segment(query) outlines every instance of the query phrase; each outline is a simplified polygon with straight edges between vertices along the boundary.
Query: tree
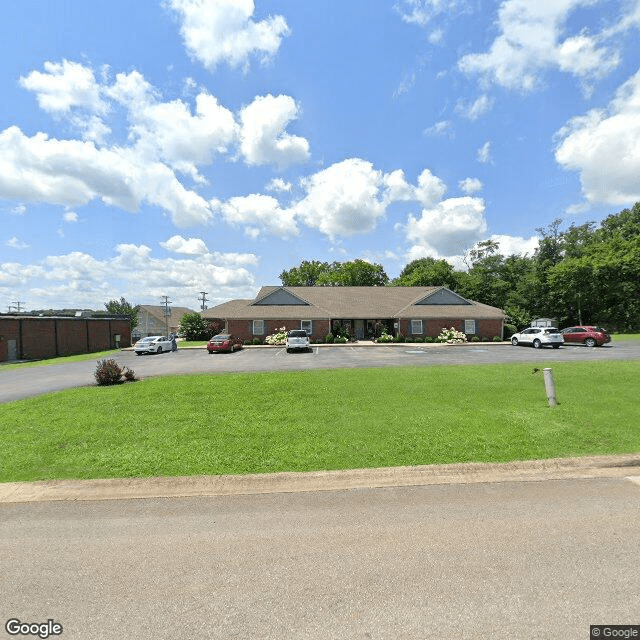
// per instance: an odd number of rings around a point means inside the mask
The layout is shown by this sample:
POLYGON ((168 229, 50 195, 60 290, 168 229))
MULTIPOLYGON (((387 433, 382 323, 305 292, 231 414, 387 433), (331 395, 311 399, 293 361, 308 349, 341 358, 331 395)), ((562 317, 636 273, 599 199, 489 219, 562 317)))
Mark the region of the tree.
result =
POLYGON ((184 335, 187 340, 192 341, 208 340, 222 329, 223 325, 221 321, 217 320, 208 320, 204 318, 197 312, 189 313, 183 315, 180 321, 180 333, 184 335))
POLYGON ((387 286, 389 279, 382 265, 368 262, 360 259, 343 263, 334 261, 333 263, 314 261, 304 261, 297 267, 282 272, 279 276, 284 286, 387 286))
POLYGON ((283 270, 279 276, 282 282, 283 286, 315 286, 319 277, 323 274, 331 269, 331 265, 327 262, 313 261, 303 261, 298 267, 294 267, 289 270, 283 270))
POLYGON ((104 305, 108 313, 112 315, 122 315, 130 317, 130 326, 132 333, 139 323, 138 314, 140 310, 140 305, 133 306, 123 297, 121 297, 120 301, 115 300, 111 300, 104 305))
POLYGON ((427 257, 414 260, 405 266, 398 277, 392 281, 392 285, 397 286, 443 286, 449 288, 454 288, 457 282, 452 265, 443 259, 437 260, 431 257, 427 257))

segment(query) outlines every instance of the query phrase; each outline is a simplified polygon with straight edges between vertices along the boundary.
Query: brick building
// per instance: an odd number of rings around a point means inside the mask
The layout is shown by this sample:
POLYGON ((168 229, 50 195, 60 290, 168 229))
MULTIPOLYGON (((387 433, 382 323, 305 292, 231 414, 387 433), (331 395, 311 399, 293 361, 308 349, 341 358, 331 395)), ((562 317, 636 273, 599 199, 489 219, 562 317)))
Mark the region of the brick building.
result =
POLYGON ((8 315, 0 317, 0 361, 38 359, 102 351, 131 345, 130 319, 119 317, 96 318, 84 317, 43 317, 37 316, 8 315))
POLYGON ((443 328, 453 327, 469 336, 492 339, 503 336, 504 312, 500 309, 469 300, 444 287, 298 287, 264 286, 254 300, 233 300, 204 311, 202 317, 222 321, 227 331, 244 339, 264 338, 282 327, 288 329, 305 329, 312 339, 321 340, 338 325, 345 326, 356 339, 367 339, 379 334, 384 329, 391 335, 401 334, 407 337, 437 337, 443 328))
POLYGON ((186 313, 194 313, 193 310, 183 307, 168 307, 168 317, 165 313, 165 307, 161 305, 140 305, 140 309, 138 315, 138 326, 134 329, 132 338, 134 342, 142 337, 157 335, 168 335, 172 333, 178 333, 181 319, 186 313))

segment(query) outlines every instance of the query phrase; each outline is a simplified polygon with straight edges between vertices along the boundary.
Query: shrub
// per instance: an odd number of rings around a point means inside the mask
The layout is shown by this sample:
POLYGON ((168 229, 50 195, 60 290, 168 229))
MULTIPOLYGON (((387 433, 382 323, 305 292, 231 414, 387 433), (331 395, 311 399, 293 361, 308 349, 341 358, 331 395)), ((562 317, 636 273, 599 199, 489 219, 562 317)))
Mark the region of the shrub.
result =
POLYGON ((502 339, 498 336, 497 335, 493 337, 493 342, 502 342, 502 339))
POLYGON ((434 342, 434 338, 430 336, 426 336, 424 340, 425 343, 432 343, 434 342))
POLYGON ((453 344, 461 344, 467 341, 466 335, 462 332, 457 331, 453 326, 449 329, 443 328, 441 331, 440 335, 436 338, 436 342, 442 343, 453 344))
POLYGON ((414 342, 417 343, 421 343, 425 342, 425 339, 421 337, 416 337, 415 339, 414 337, 414 342))
POLYGON ((473 342, 480 342, 480 338, 477 336, 473 336, 472 339, 473 342))
POLYGON ((385 331, 383 331, 383 333, 377 338, 377 342, 380 343, 386 343, 393 342, 394 338, 385 331))
POLYGON ((285 345, 287 336, 287 331, 285 327, 281 327, 275 334, 270 335, 265 338, 265 342, 270 345, 285 345))
POLYGON ((127 381, 131 382, 136 380, 135 376, 135 372, 127 367, 125 367, 124 370, 124 376, 127 381))
POLYGON ((122 382, 122 378, 124 374, 124 370, 118 364, 114 359, 104 359, 99 361, 98 361, 95 373, 94 375, 98 385, 102 386, 118 384, 122 382))
POLYGON ((506 324, 505 323, 504 328, 505 339, 510 338, 513 334, 517 332, 517 328, 515 325, 511 324, 506 324))
POLYGON ((413 343, 417 340, 416 339, 410 336, 407 336, 405 340, 406 343, 413 343))
POLYGON ((252 342, 253 345, 262 345, 263 343, 261 339, 257 337, 253 339, 252 342))
POLYGON ((334 343, 337 343, 344 344, 348 342, 348 338, 344 336, 336 336, 334 339, 334 343))
POLYGON ((332 333, 328 333, 325 338, 325 343, 333 343, 334 341, 334 337, 332 333))

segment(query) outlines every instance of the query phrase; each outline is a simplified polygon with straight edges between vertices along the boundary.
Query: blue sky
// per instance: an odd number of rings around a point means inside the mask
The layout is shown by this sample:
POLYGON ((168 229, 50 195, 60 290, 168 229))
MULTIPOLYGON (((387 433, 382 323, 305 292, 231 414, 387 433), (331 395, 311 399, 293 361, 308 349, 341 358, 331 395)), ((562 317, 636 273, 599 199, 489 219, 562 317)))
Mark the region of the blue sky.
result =
POLYGON ((207 291, 208 307, 232 298, 253 297, 261 285, 279 283, 277 274, 306 260, 344 261, 359 258, 381 263, 392 278, 412 259, 433 255, 462 268, 462 256, 480 240, 497 239, 504 254, 534 252, 538 229, 561 217, 566 224, 596 221, 640 201, 640 0, 324 0, 312 3, 277 0, 111 0, 107 2, 27 0, 3 5, 0 38, 0 311, 20 301, 23 309, 75 307, 102 308, 105 301, 123 296, 136 304, 159 304, 165 294, 176 305, 198 309, 199 292, 207 291))

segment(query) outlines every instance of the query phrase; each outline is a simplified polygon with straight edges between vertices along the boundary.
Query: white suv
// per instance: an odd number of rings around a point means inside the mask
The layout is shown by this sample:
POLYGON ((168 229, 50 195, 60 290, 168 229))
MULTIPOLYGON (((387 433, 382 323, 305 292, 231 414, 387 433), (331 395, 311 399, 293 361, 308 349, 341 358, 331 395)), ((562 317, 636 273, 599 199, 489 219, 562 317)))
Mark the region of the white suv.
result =
POLYGON ((520 332, 513 334, 511 338, 512 345, 516 346, 520 344, 526 344, 531 345, 536 348, 549 345, 557 349, 564 343, 563 336, 556 327, 530 327, 520 332))
POLYGON ((287 332, 286 345, 286 349, 288 353, 290 353, 295 350, 312 351, 310 344, 309 337, 305 330, 291 330, 287 332))

